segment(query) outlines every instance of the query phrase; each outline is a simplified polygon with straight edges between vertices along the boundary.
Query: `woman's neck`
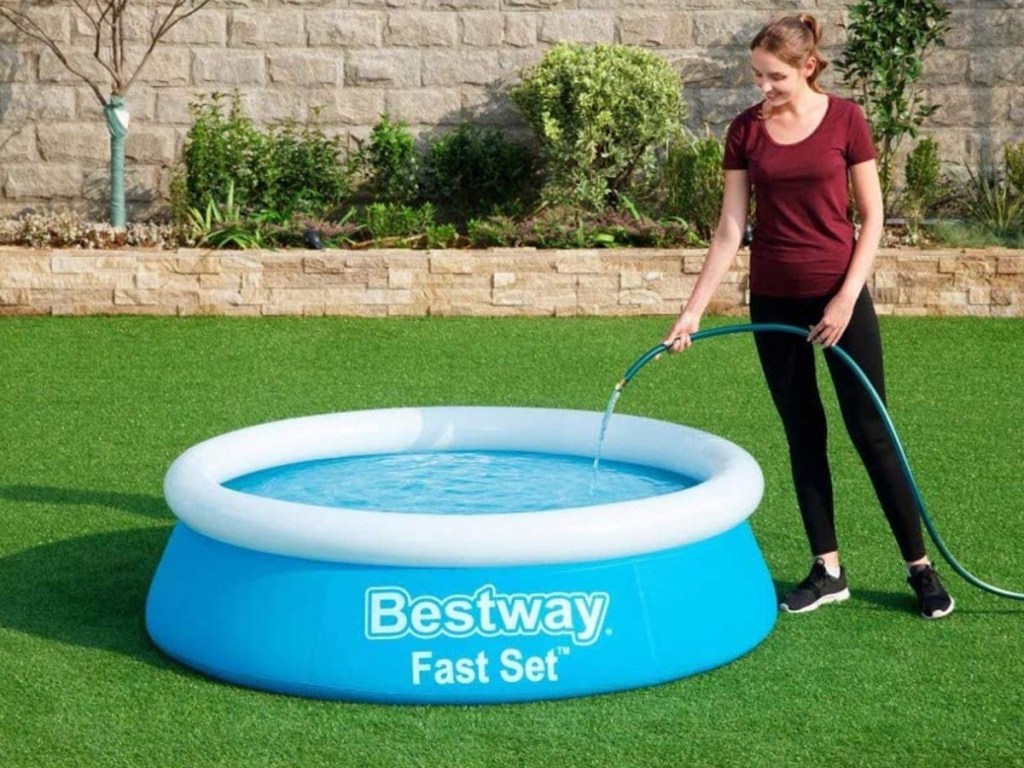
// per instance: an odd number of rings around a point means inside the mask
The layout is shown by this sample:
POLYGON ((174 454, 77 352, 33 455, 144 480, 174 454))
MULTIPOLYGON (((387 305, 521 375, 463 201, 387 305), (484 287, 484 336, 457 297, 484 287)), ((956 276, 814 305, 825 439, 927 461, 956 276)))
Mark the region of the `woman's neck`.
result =
POLYGON ((779 107, 775 114, 786 113, 799 119, 813 113, 820 104, 822 97, 827 98, 826 94, 814 90, 809 87, 802 92, 795 95, 786 103, 779 107))

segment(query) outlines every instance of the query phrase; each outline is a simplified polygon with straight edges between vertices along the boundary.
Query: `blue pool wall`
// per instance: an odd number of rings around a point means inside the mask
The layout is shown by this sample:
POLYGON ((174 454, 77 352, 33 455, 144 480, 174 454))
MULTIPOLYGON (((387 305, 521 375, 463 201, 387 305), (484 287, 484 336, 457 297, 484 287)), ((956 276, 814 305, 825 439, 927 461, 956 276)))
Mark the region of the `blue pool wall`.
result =
POLYGON ((777 616, 775 589, 748 521, 702 541, 644 554, 589 562, 493 567, 420 567, 349 564, 265 553, 215 540, 179 522, 175 527, 152 584, 146 607, 146 627, 157 646, 170 656, 213 677, 252 688, 311 697, 371 702, 472 704, 574 697, 663 683, 723 665, 751 651, 770 633, 777 616), (447 625, 435 616, 452 610, 447 625), (473 612, 461 610, 468 602, 476 606, 473 612), (516 610, 515 621, 501 621, 516 610), (414 628, 411 611, 420 611, 414 628))

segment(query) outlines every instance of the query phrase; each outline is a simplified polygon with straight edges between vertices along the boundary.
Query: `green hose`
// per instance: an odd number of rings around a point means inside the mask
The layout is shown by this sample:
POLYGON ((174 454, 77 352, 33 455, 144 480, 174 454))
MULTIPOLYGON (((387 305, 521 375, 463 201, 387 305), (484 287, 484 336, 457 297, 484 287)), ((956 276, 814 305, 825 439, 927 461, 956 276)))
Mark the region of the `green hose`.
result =
MULTIPOLYGON (((953 556, 941 538, 930 515, 911 470, 907 457, 888 412, 880 396, 862 369, 841 347, 833 346, 827 350, 835 354, 856 376, 867 392, 884 423, 890 439, 898 455, 903 473, 909 484, 925 527, 940 553, 954 571, 969 583, 987 592, 1007 598, 1024 601, 1024 593, 1014 592, 985 583, 966 570, 953 556)), ((706 338, 742 333, 778 332, 794 334, 804 338, 808 337, 808 330, 792 325, 772 323, 755 323, 719 327, 697 332, 689 336, 693 342, 706 338)), ((658 344, 643 355, 631 366, 617 385, 616 390, 622 390, 647 363, 669 350, 665 344, 658 344)))

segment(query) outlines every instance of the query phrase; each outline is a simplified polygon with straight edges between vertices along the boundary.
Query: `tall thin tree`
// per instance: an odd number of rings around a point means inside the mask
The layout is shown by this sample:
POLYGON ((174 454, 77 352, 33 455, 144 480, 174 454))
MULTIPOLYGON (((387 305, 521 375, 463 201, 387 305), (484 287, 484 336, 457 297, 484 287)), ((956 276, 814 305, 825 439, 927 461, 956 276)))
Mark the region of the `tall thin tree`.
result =
MULTIPOLYGON (((129 125, 129 114, 124 101, 128 91, 148 61, 156 46, 176 24, 201 10, 211 0, 167 0, 159 4, 150 27, 148 38, 137 61, 130 61, 126 44, 126 18, 133 8, 148 4, 129 0, 71 0, 65 3, 73 14, 84 16, 93 31, 92 54, 104 72, 110 75, 109 97, 104 95, 105 89, 98 80, 73 63, 70 55, 47 30, 34 10, 11 7, 9 1, 0 0, 0 16, 27 37, 40 43, 52 52, 65 68, 88 85, 101 103, 105 120, 110 136, 110 216, 113 227, 124 227, 126 223, 124 192, 124 145, 129 125)), ((52 1, 30 4, 40 8, 53 8, 52 1)))

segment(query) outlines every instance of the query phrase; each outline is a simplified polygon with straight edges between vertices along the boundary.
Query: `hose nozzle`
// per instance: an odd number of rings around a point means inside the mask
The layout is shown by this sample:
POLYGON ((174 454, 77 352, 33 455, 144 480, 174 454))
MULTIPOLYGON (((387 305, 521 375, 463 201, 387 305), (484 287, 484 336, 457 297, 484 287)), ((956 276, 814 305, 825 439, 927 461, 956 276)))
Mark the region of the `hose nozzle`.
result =
POLYGON ((669 348, 663 344, 659 344, 650 349, 627 370, 620 382, 616 385, 616 389, 620 391, 625 387, 641 368, 653 359, 657 359, 669 348))

